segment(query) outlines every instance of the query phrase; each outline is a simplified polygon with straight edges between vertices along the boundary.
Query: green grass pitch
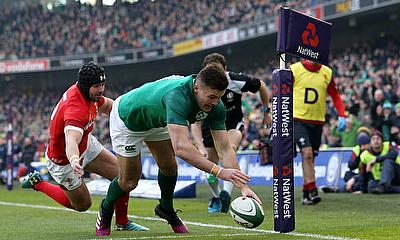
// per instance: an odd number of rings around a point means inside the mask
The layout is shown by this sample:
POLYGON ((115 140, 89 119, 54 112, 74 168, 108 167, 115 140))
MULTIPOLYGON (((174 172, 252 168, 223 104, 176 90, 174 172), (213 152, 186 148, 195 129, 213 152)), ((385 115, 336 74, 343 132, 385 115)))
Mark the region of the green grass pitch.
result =
MULTIPOLYGON (((197 199, 175 199, 175 207, 183 211, 179 216, 188 223, 190 234, 184 235, 174 234, 166 222, 160 221, 154 214, 154 207, 158 201, 138 198, 131 198, 129 206, 130 219, 151 229, 149 232, 126 232, 112 231, 109 239, 231 239, 373 239, 399 239, 400 219, 400 195, 377 195, 365 194, 361 195, 341 194, 321 194, 323 201, 315 206, 304 206, 300 205, 301 189, 296 187, 295 201, 296 207, 296 231, 290 234, 273 233, 272 191, 271 187, 261 186, 251 187, 257 192, 264 202, 265 218, 264 223, 254 231, 245 229, 234 223, 229 214, 213 214, 207 213, 207 207, 209 195, 208 185, 197 185, 197 199)), ((96 239, 95 232, 95 226, 96 214, 101 196, 92 196, 93 203, 89 212, 83 213, 67 211, 40 192, 20 188, 18 183, 15 183, 14 191, 8 191, 4 186, 0 186, 0 239, 96 239)), ((235 190, 232 197, 239 197, 239 191, 235 190)))

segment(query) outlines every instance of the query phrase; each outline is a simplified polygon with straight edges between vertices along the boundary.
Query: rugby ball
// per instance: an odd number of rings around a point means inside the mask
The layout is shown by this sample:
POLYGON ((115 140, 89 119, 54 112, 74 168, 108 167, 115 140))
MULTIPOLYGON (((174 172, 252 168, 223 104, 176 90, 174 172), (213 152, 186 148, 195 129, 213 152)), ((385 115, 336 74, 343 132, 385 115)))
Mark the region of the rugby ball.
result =
POLYGON ((247 228, 254 228, 258 226, 263 222, 264 218, 264 212, 262 207, 257 201, 252 198, 248 197, 242 198, 244 197, 239 197, 231 202, 230 207, 230 213, 234 221, 240 225, 247 228))

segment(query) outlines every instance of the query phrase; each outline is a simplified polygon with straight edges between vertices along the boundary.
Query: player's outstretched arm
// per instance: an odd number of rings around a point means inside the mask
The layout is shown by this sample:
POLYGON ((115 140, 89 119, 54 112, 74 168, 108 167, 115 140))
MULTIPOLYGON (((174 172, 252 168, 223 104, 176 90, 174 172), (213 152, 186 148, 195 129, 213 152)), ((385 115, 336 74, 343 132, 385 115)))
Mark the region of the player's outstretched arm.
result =
MULTIPOLYGON (((230 144, 228 139, 226 130, 211 130, 216 150, 222 162, 224 167, 232 169, 241 170, 237 161, 237 156, 235 152, 230 144)), ((247 186, 247 183, 236 181, 236 179, 230 179, 227 177, 228 180, 238 187, 239 187, 242 193, 242 196, 247 197, 252 197, 261 204, 262 203, 258 196, 247 186)), ((250 177, 242 172, 239 172, 246 177, 247 181, 249 181, 250 177)), ((226 180, 226 179, 222 178, 225 176, 221 176, 222 179, 226 180)))
POLYGON ((72 167, 74 172, 78 177, 82 177, 84 173, 84 171, 82 165, 82 159, 79 155, 79 150, 78 146, 82 139, 83 134, 83 130, 77 127, 75 127, 67 126, 65 130, 66 154, 67 157, 70 162, 71 166, 72 167))
POLYGON ((236 154, 233 148, 229 142, 226 130, 211 130, 212 135, 214 142, 215 148, 222 163, 225 168, 234 168, 240 170, 240 168, 236 158, 236 154))
POLYGON ((191 125, 191 130, 194 143, 202 155, 208 159, 208 153, 203 143, 203 139, 201 127, 201 122, 195 122, 195 123, 191 125))
POLYGON ((246 184, 249 180, 249 176, 243 173, 238 169, 239 167, 231 169, 223 168, 218 166, 207 159, 194 147, 190 140, 188 128, 186 126, 173 124, 168 124, 168 129, 173 148, 176 155, 197 168, 202 170, 206 172, 213 173, 218 177, 224 180, 230 181, 237 186, 241 187, 246 184))

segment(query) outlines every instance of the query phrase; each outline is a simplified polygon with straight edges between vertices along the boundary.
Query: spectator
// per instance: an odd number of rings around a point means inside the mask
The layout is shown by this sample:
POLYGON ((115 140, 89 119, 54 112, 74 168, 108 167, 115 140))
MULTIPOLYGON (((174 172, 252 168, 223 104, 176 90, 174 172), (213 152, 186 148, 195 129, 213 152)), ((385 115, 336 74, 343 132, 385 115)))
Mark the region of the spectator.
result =
POLYGON ((346 119, 346 123, 345 130, 341 132, 337 131, 337 127, 336 125, 332 125, 332 129, 331 134, 334 136, 340 137, 341 141, 341 145, 344 147, 352 147, 356 145, 357 143, 357 131, 360 126, 360 124, 356 118, 352 115, 351 115, 346 119))
POLYGON ((352 154, 351 158, 348 163, 348 167, 350 170, 345 173, 344 179, 346 183, 345 188, 347 192, 351 192, 355 194, 360 194, 358 193, 366 192, 366 189, 363 189, 364 183, 363 184, 364 179, 360 175, 360 165, 361 161, 360 158, 361 154, 369 148, 370 140, 369 134, 370 132, 368 128, 364 128, 366 129, 359 132, 357 140, 357 144, 352 150, 352 154))
POLYGON ((360 157, 361 163, 360 169, 366 169, 362 174, 362 178, 368 177, 368 191, 375 194, 390 193, 400 193, 400 159, 398 156, 397 148, 389 142, 384 142, 383 134, 379 131, 376 130, 371 132, 371 137, 370 148, 362 153, 360 157))
POLYGON ((359 103, 359 107, 357 115, 357 119, 363 127, 364 126, 370 127, 371 125, 371 117, 369 107, 369 105, 367 101, 363 99, 361 99, 359 103))
POLYGON ((393 107, 391 103, 387 101, 383 105, 383 116, 382 127, 382 131, 384 138, 385 141, 390 141, 391 129, 392 125, 397 121, 397 117, 393 111, 393 107))
MULTIPOLYGON (((272 3, 266 0, 256 1, 247 1, 225 0, 212 2, 208 0, 190 1, 169 0, 165 1, 139 1, 132 3, 127 2, 113 6, 93 6, 77 3, 57 7, 48 11, 44 6, 31 4, 24 8, 0 9, 0 24, 2 28, 0 32, 0 50, 0 59, 9 58, 21 58, 43 56, 66 55, 88 53, 116 51, 131 48, 142 48, 171 43, 192 38, 209 33, 226 29, 234 25, 243 24, 261 20, 267 17, 274 18, 281 3, 272 3)), ((290 5, 302 2, 295 7, 308 7, 309 1, 291 1, 290 5)))
POLYGON ((393 117, 391 122, 392 124, 390 130, 390 141, 396 144, 396 145, 400 145, 400 103, 397 103, 395 106, 395 117, 393 117))
POLYGON ((383 106, 384 100, 385 100, 383 91, 381 89, 377 89, 374 94, 373 101, 371 108, 371 116, 374 121, 372 121, 372 125, 375 129, 382 130, 381 128, 383 121, 383 106))
POLYGON ((32 141, 31 137, 25 137, 23 146, 22 147, 20 155, 21 155, 20 162, 18 168, 18 170, 17 177, 21 177, 27 174, 27 172, 31 172, 34 170, 31 165, 32 162, 38 160, 37 156, 36 155, 37 148, 35 144, 32 141))

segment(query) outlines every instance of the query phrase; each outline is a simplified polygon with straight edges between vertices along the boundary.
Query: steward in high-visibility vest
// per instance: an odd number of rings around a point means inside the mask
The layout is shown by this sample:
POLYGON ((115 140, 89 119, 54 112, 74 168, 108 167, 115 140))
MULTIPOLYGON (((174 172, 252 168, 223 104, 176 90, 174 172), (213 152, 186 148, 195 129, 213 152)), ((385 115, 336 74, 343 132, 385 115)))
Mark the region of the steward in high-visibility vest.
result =
POLYGON ((368 192, 376 193, 395 192, 400 193, 400 159, 397 148, 389 142, 383 142, 383 136, 381 132, 377 131, 372 131, 371 136, 371 145, 368 151, 364 151, 360 156, 361 164, 360 170, 365 169, 366 172, 361 173, 364 177, 368 177, 369 180, 368 185, 368 192))

